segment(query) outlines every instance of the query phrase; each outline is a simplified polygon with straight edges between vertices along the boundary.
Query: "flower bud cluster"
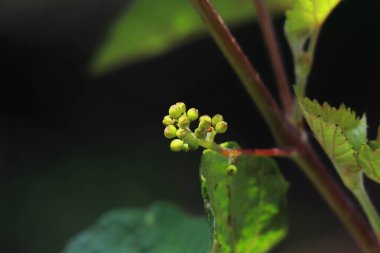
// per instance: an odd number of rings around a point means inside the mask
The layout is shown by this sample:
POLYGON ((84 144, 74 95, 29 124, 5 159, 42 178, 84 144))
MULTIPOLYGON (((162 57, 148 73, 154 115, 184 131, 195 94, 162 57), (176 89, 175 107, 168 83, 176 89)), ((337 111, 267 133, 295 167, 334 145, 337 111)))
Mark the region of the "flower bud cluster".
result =
POLYGON ((201 146, 209 148, 217 144, 214 144, 214 138, 217 133, 224 133, 227 131, 228 125, 224 120, 222 115, 217 114, 212 117, 205 115, 199 117, 199 113, 197 109, 193 108, 186 110, 186 104, 179 102, 169 107, 169 114, 164 117, 162 122, 165 127, 164 132, 164 136, 169 139, 173 139, 170 144, 170 149, 174 152, 194 150, 201 146), (198 127, 193 132, 190 128, 190 123, 199 119, 198 127))

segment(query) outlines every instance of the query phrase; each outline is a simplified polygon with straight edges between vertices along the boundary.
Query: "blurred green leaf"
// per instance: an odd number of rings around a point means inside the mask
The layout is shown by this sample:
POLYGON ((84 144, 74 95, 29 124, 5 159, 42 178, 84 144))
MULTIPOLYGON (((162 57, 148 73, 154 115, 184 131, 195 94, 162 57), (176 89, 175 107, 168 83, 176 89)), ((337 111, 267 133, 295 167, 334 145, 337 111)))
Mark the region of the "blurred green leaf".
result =
MULTIPOLYGON (((136 0, 129 9, 126 9, 115 21, 107 32, 104 40, 96 51, 90 63, 90 70, 96 74, 101 74, 114 69, 122 65, 167 51, 188 40, 196 38, 205 33, 205 28, 189 1, 185 0, 167 0, 163 1, 151 0, 136 0)), ((254 17, 254 12, 253 5, 251 0, 214 0, 213 3, 221 14, 225 21, 233 25, 249 21, 254 17)), ((274 13, 280 13, 289 6, 293 0, 270 0, 266 3, 274 13)))
POLYGON ((290 10, 286 12, 286 18, 285 30, 289 36, 308 36, 315 31, 320 29, 327 18, 334 8, 339 4, 341 0, 295 0, 294 7, 290 10))
POLYGON ((112 211, 106 214, 94 225, 74 238, 68 245, 64 253, 138 253, 146 252, 165 253, 192 253, 197 252, 202 253, 206 253, 210 246, 210 232, 206 220, 202 218, 191 217, 172 205, 165 203, 156 203, 146 210, 129 208, 112 211))
MULTIPOLYGON (((213 226, 213 244, 211 253, 261 253, 269 251, 276 244, 284 238, 287 232, 287 220, 285 207, 286 203, 286 193, 288 184, 283 177, 273 159, 267 157, 249 156, 242 155, 237 158, 236 164, 238 171, 236 175, 232 176, 227 175, 225 170, 229 163, 228 159, 219 153, 209 150, 204 150, 200 169, 203 193, 206 208, 209 210, 210 219, 213 226)), ((237 144, 231 143, 226 143, 225 146, 231 148, 238 148, 237 144)))

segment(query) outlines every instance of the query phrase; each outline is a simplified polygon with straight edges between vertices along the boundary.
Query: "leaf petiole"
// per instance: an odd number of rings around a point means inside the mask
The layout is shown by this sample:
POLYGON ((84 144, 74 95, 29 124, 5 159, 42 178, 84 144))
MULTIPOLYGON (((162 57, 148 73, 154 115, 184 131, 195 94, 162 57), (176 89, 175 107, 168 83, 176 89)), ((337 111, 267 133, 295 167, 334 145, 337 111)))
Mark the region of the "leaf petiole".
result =
POLYGON ((227 157, 232 157, 230 156, 236 157, 242 155, 249 155, 262 156, 283 157, 289 157, 297 154, 297 151, 293 148, 273 148, 269 149, 223 149, 222 151, 223 155, 227 157))
POLYGON ((359 202, 365 213, 379 241, 380 241, 380 218, 368 195, 365 189, 363 184, 363 180, 361 180, 361 181, 357 188, 356 189, 352 189, 352 192, 355 196, 359 202))

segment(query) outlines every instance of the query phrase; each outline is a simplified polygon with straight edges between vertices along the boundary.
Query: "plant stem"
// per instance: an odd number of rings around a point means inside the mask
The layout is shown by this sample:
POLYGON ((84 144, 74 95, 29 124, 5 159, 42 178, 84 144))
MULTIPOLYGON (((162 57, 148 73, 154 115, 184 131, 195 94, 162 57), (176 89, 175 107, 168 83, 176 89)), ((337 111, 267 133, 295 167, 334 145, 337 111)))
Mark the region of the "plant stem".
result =
POLYGON ((375 233, 379 240, 380 240, 380 218, 377 212, 368 196, 364 186, 363 183, 362 176, 361 179, 360 184, 359 184, 357 189, 353 189, 352 191, 353 193, 356 197, 363 209, 370 222, 371 225, 375 233))
POLYGON ((353 237, 364 252, 369 252, 376 253, 380 252, 380 246, 376 237, 368 224, 359 213, 356 206, 355 206, 347 195, 332 177, 326 168, 321 162, 316 153, 308 142, 294 140, 295 147, 300 153, 294 160, 299 166, 323 197, 337 216, 345 226, 348 231, 353 237))
POLYGON ((271 130, 273 135, 280 147, 292 147, 296 149, 299 156, 294 159, 295 161, 324 198, 353 237, 365 253, 380 253, 380 246, 369 225, 363 218, 352 203, 350 199, 337 184, 317 156, 315 152, 308 142, 305 134, 289 123, 280 110, 274 99, 269 92, 259 77, 258 73, 251 64, 243 52, 233 36, 211 4, 208 0, 190 0, 193 4, 206 25, 209 29, 214 39, 228 60, 247 90, 271 130))
MULTIPOLYGON (((304 46, 303 42, 298 48, 292 48, 293 58, 296 62, 294 63, 295 67, 296 85, 297 95, 301 97, 305 95, 307 83, 308 83, 308 79, 314 60, 314 55, 317 43, 317 39, 319 34, 319 29, 310 36, 309 46, 305 52, 304 50, 304 46)), ((301 108, 298 104, 294 104, 294 108, 292 117, 292 122, 298 126, 302 126, 302 122, 303 116, 301 108)))
POLYGON ((208 0, 190 0, 198 11, 205 24, 209 29, 214 39, 223 52, 225 56, 240 79, 259 110, 264 119, 268 125, 275 134, 275 138, 280 138, 279 134, 275 126, 281 123, 280 116, 282 113, 278 105, 262 81, 259 75, 248 59, 242 51, 239 45, 221 18, 208 0))
POLYGON ((272 66, 275 76, 279 93, 283 108, 288 116, 292 115, 294 100, 290 88, 287 77, 281 54, 279 48, 278 43, 271 19, 265 5, 263 0, 253 0, 258 16, 260 26, 262 32, 264 36, 264 40, 271 60, 272 66))
POLYGON ((217 152, 221 152, 221 153, 223 152, 223 148, 219 145, 212 141, 202 140, 198 139, 199 145, 206 149, 210 149, 217 152))

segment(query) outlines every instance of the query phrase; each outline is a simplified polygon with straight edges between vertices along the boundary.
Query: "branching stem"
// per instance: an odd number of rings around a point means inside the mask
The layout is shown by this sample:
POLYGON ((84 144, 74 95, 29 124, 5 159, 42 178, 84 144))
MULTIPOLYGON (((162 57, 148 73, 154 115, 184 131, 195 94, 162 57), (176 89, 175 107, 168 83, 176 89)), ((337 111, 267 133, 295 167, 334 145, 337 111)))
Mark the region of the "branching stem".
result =
MULTIPOLYGON (((256 70, 243 52, 236 40, 226 25, 208 0, 190 0, 194 5, 206 25, 209 29, 214 39, 223 52, 225 56, 240 79, 259 110, 264 119, 272 129, 272 132, 278 132, 274 127, 281 123, 280 116, 282 113, 278 105, 267 89, 256 70)), ((277 133, 275 138, 280 138, 277 133)))
POLYGON ((294 158, 294 160, 321 194, 353 237, 365 253, 380 253, 380 247, 376 237, 372 231, 370 226, 359 213, 355 206, 350 199, 334 180, 309 143, 302 130, 295 128, 284 116, 273 98, 260 78, 257 72, 250 62, 221 18, 208 0, 190 0, 193 4, 206 25, 209 29, 214 39, 241 80, 272 132, 272 133, 280 147, 294 147, 299 155, 294 158))

